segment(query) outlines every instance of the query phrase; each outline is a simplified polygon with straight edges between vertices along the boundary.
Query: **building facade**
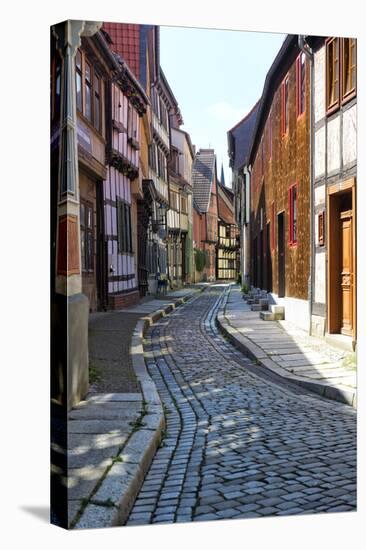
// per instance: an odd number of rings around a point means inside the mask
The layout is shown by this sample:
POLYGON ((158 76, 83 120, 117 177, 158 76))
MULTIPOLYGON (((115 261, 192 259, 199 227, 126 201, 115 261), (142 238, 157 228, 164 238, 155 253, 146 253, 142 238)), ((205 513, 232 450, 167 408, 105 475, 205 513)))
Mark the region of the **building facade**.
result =
POLYGON ((179 287, 192 281, 193 256, 192 221, 192 168, 194 153, 189 135, 184 131, 172 126, 171 131, 171 156, 169 166, 169 180, 170 208, 167 215, 168 229, 168 266, 169 278, 172 286, 179 287))
POLYGON ((312 333, 319 336, 330 335, 332 340, 337 339, 354 344, 356 340, 356 277, 357 269, 356 246, 356 192, 357 170, 357 136, 356 39, 331 37, 311 41, 309 36, 309 41, 313 49, 314 65, 313 93, 314 101, 314 121, 313 130, 314 148, 312 161, 314 182, 313 191, 313 278, 311 312, 311 323, 312 333))
POLYGON ((119 55, 113 54, 116 63, 113 78, 108 87, 109 122, 107 140, 107 151, 108 173, 104 186, 104 206, 106 259, 108 307, 116 309, 135 303, 139 300, 138 269, 137 200, 141 194, 141 184, 139 155, 141 136, 141 119, 147 111, 148 99, 142 87, 119 55))
POLYGON ((235 221, 234 210, 234 193, 218 181, 217 189, 218 229, 217 238, 218 238, 216 250, 216 279, 221 280, 237 280, 240 264, 240 255, 239 234, 238 227, 235 221))
POLYGON ((52 314, 51 337, 52 399, 63 407, 69 409, 84 397, 88 389, 88 311, 97 309, 104 304, 102 280, 103 272, 99 262, 103 239, 103 224, 101 215, 103 208, 103 182, 107 176, 107 168, 105 162, 105 84, 110 77, 111 69, 108 49, 99 42, 101 23, 84 21, 67 21, 52 27, 51 34, 51 308, 52 314))
POLYGON ((213 149, 200 149, 196 154, 193 165, 192 176, 194 207, 193 214, 194 236, 195 260, 195 278, 196 282, 201 280, 208 281, 214 281, 216 276, 216 252, 218 232, 217 180, 217 176, 216 157, 213 149), (203 256, 205 260, 203 270, 197 270, 198 260, 199 256, 203 256))
POLYGON ((251 281, 254 286, 266 290, 271 294, 274 302, 285 306, 285 318, 308 332, 310 320, 308 299, 310 268, 310 157, 310 64, 305 53, 299 49, 297 36, 290 35, 285 40, 267 75, 257 117, 249 159, 251 167, 251 281))
POLYGON ((227 132, 228 146, 229 164, 232 170, 232 185, 234 196, 234 217, 239 230, 239 240, 240 244, 239 253, 239 269, 241 282, 250 285, 250 175, 251 177, 248 158, 259 105, 259 101, 248 114, 232 128, 227 132))

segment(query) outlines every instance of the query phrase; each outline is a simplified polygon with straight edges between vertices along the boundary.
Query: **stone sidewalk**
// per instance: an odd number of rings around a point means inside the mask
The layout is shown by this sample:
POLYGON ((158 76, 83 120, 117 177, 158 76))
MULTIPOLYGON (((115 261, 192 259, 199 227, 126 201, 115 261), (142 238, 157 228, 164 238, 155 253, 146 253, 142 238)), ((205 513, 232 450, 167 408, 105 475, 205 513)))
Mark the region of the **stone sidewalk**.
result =
POLYGON ((354 355, 330 346, 320 339, 310 336, 287 321, 264 321, 260 319, 258 312, 252 312, 250 306, 242 298, 242 294, 238 285, 231 285, 228 289, 223 300, 221 309, 218 315, 218 324, 223 333, 242 351, 263 366, 279 376, 319 394, 327 398, 336 400, 356 407, 356 369, 354 355))
POLYGON ((91 528, 122 524, 130 511, 160 441, 165 424, 163 410, 159 396, 145 366, 142 344, 145 330, 154 322, 204 289, 208 285, 195 285, 188 288, 170 292, 165 296, 146 298, 139 304, 122 310, 91 314, 89 322, 89 343, 90 365, 93 370, 93 378, 89 393, 84 400, 71 410, 68 416, 68 518, 70 528, 91 528))

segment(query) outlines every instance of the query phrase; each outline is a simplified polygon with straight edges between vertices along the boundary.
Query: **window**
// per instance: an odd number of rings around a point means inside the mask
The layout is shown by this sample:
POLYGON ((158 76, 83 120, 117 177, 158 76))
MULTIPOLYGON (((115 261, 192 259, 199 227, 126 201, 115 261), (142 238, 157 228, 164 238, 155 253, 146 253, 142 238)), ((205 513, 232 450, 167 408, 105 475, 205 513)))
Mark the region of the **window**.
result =
POLYGON ((81 249, 81 256, 82 270, 85 272, 94 272, 94 248, 93 225, 93 209, 92 204, 81 200, 80 203, 80 227, 81 249))
POLYGON ((99 131, 101 130, 101 126, 100 105, 100 80, 96 73, 94 73, 94 124, 95 128, 99 131))
POLYGON ((81 112, 83 111, 82 102, 82 59, 81 54, 79 50, 77 50, 76 57, 76 98, 77 110, 81 112))
POLYGON ((324 246, 325 242, 325 220, 324 211, 323 211, 318 214, 318 246, 324 246))
POLYGON ((130 104, 128 104, 127 124, 127 132, 128 138, 130 138, 134 137, 133 134, 133 113, 132 108, 130 104))
POLYGON ((186 196, 182 196, 181 199, 181 211, 183 214, 187 214, 188 213, 187 198, 186 196))
POLYGON ((289 189, 289 214, 290 218, 289 227, 289 245, 297 245, 297 184, 293 184, 289 189))
POLYGON ((117 199, 117 215, 118 247, 118 251, 121 253, 133 253, 132 241, 131 220, 131 209, 130 205, 119 199, 117 199))
POLYGON ((271 111, 269 118, 269 158, 271 161, 272 157, 272 113, 271 111))
POLYGON ((51 97, 52 121, 59 118, 60 114, 61 96, 61 67, 62 65, 60 56, 58 52, 59 51, 55 51, 52 65, 51 82, 51 97))
POLYGON ((356 40, 352 38, 343 38, 342 41, 342 100, 348 99, 350 96, 354 97, 356 90, 356 40))
POLYGON ((305 64, 306 59, 305 54, 302 52, 299 56, 296 61, 296 103, 297 117, 301 116, 305 111, 305 95, 306 73, 306 62, 305 64))
POLYGON ((340 102, 344 103, 355 96, 356 92, 356 39, 352 38, 339 38, 333 37, 326 42, 326 105, 328 113, 332 112, 340 106, 340 102))
POLYGON ((91 69, 90 63, 86 62, 85 65, 85 111, 84 113, 87 119, 91 121, 92 119, 92 106, 91 102, 92 92, 91 69))
POLYGON ((78 49, 75 57, 76 101, 77 110, 84 115, 87 120, 94 126, 97 131, 101 133, 102 129, 102 104, 101 100, 102 96, 102 87, 103 83, 102 79, 97 73, 92 65, 87 60, 84 53, 78 49))
POLYGON ((282 107, 281 111, 282 135, 287 134, 289 126, 289 79, 288 74, 282 83, 281 90, 281 107, 282 107))
POLYGON ((173 147, 171 149, 171 159, 170 164, 171 168, 174 173, 179 174, 179 153, 177 149, 173 147))
POLYGON ((339 58, 339 38, 334 38, 326 43, 326 106, 328 111, 334 109, 339 106, 339 75, 340 71, 339 58))

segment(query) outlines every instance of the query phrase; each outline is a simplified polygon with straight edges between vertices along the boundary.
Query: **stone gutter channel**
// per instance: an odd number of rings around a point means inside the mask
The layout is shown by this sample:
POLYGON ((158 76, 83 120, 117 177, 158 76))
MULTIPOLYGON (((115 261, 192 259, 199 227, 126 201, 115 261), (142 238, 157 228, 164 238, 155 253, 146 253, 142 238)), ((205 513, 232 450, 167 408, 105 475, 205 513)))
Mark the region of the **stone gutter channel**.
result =
POLYGON ((127 519, 157 450, 160 444, 165 428, 165 418, 162 403, 155 385, 146 368, 143 345, 144 336, 151 325, 207 288, 206 285, 191 293, 138 320, 131 339, 130 354, 134 371, 140 385, 142 396, 138 399, 131 399, 128 394, 109 394, 92 397, 87 403, 95 401, 100 405, 113 406, 123 419, 123 404, 130 401, 139 401, 142 406, 139 414, 131 424, 130 433, 114 457, 110 458, 107 466, 102 476, 96 482, 88 497, 82 500, 82 505, 78 512, 71 515, 70 529, 95 528, 124 525, 127 519))
POLYGON ((290 373, 285 369, 280 366, 261 348, 245 336, 232 325, 226 316, 226 308, 230 294, 230 285, 225 291, 222 297, 217 316, 217 324, 222 334, 238 349, 245 355, 284 381, 296 384, 307 390, 326 398, 347 404, 356 409, 356 390, 343 386, 330 385, 323 382, 290 373))

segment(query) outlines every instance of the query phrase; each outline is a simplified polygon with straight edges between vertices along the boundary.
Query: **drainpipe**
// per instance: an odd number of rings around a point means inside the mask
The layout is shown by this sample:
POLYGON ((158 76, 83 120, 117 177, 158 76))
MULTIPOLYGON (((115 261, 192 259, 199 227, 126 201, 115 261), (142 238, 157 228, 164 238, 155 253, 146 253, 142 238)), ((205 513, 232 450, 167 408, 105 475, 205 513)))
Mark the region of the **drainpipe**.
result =
POLYGON ((309 304, 309 335, 312 331, 312 320, 313 298, 314 260, 314 165, 313 161, 314 143, 314 96, 313 92, 314 76, 314 56, 311 48, 306 41, 304 35, 298 35, 298 44, 299 48, 307 57, 310 63, 310 125, 310 150, 309 154, 310 160, 310 222, 310 255, 309 278, 308 288, 309 304))

